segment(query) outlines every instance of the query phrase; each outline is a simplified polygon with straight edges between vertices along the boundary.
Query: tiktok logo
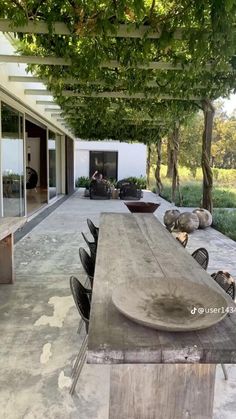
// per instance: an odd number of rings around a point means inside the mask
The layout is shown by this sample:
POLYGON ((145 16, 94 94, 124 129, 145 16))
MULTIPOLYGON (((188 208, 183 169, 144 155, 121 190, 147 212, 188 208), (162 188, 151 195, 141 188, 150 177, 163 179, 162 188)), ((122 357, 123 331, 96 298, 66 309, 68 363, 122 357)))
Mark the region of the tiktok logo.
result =
POLYGON ((195 314, 197 310, 196 306, 195 308, 194 306, 191 310, 191 314, 195 314))

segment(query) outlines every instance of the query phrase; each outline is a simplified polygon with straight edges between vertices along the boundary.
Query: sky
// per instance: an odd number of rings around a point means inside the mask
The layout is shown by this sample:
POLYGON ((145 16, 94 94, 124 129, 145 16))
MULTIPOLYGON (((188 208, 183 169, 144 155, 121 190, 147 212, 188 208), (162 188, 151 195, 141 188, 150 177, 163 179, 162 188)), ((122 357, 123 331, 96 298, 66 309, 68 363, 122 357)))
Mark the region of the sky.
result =
POLYGON ((223 99, 224 103, 224 108, 228 115, 230 115, 236 108, 236 94, 231 94, 229 99, 223 99))

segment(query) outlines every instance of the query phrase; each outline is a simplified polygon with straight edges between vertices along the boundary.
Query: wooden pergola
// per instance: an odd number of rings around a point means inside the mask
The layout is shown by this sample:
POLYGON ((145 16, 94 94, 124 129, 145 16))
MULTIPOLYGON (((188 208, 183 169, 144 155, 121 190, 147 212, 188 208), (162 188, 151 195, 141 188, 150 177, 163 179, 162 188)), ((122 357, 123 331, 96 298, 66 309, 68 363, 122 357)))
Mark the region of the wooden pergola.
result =
MULTIPOLYGON (((25 89, 25 95, 36 96, 36 104, 45 106, 45 111, 68 123, 80 137, 95 139, 96 130, 89 131, 89 127, 96 122, 104 132, 110 139, 120 129, 119 124, 126 130, 127 138, 133 135, 133 130, 137 125, 137 110, 143 107, 143 118, 140 124, 148 133, 150 129, 156 128, 156 141, 159 145, 161 138, 161 126, 173 130, 173 151, 175 168, 173 178, 173 190, 176 186, 177 172, 179 123, 185 115, 186 110, 203 109, 205 120, 202 149, 203 187, 203 206, 212 212, 212 176, 210 164, 211 141, 214 110, 212 100, 223 94, 228 94, 234 85, 234 69, 232 51, 217 51, 214 56, 214 37, 224 36, 221 26, 211 20, 210 6, 206 6, 205 13, 209 15, 204 24, 195 15, 192 26, 187 24, 189 11, 185 15, 180 6, 180 23, 175 16, 169 18, 170 10, 158 20, 157 12, 155 2, 150 2, 151 17, 144 14, 142 18, 137 18, 130 11, 123 21, 115 17, 110 21, 105 15, 99 20, 93 18, 92 25, 89 17, 74 16, 74 9, 71 18, 67 17, 68 24, 51 17, 49 22, 46 11, 40 12, 40 17, 35 14, 32 18, 20 11, 19 20, 10 17, 11 9, 3 11, 4 15, 0 20, 0 31, 14 33, 23 38, 25 45, 21 54, 9 55, 0 54, 0 62, 27 63, 36 76, 28 76, 10 75, 9 82, 35 83, 42 81, 47 85, 48 89, 25 89), (209 46, 209 50, 199 58, 197 54, 200 42, 209 46), (159 105, 162 124, 155 122, 156 117, 153 109, 159 105), (119 108, 114 117, 110 111, 114 103, 119 108), (94 44, 94 55, 101 50, 101 56, 91 58, 91 51, 94 44), (42 100, 37 97, 52 95, 54 100, 42 100), (61 57, 58 54, 60 43, 69 49, 60 50, 61 57), (78 115, 73 114, 75 107, 81 109, 78 115), (108 119, 102 124, 101 115, 108 119), (169 114, 173 112, 172 123, 169 114), (195 46, 191 51, 191 41, 195 46), (109 120, 112 128, 109 133, 109 120), (161 46, 165 40, 166 48, 161 46), (141 55, 136 45, 140 46, 141 55), (45 34, 49 40, 47 44, 45 34), (156 20, 153 24, 153 15, 156 20), (105 26, 108 20, 110 25, 105 26), (126 55, 122 56, 124 50, 126 55)), ((235 23, 231 16, 225 12, 231 27, 227 29, 235 34, 235 23)), ((192 5, 191 11, 194 16, 194 9, 198 5, 192 5)), ((60 18, 66 21, 65 14, 60 18)))

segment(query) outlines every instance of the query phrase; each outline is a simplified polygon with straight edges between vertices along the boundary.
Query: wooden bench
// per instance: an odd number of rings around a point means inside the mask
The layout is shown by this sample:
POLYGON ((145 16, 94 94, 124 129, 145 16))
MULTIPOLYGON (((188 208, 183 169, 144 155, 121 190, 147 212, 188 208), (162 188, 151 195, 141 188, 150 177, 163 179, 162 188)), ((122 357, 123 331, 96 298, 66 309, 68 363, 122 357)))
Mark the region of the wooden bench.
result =
POLYGON ((3 218, 0 218, 0 283, 3 284, 14 283, 14 244, 13 235, 15 231, 19 228, 23 226, 26 221, 26 219, 22 217, 7 217, 3 218))

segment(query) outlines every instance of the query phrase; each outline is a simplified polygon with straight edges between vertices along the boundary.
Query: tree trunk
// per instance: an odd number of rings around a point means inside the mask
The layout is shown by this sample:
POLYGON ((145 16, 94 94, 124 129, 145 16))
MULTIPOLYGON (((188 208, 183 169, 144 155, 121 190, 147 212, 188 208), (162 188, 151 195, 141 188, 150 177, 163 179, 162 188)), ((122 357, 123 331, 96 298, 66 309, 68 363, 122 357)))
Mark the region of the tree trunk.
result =
POLYGON ((151 161, 151 145, 148 145, 147 150, 147 160, 146 169, 147 183, 147 187, 149 190, 150 186, 150 175, 151 163, 150 159, 151 161))
POLYGON ((173 147, 172 136, 170 135, 168 136, 167 147, 167 168, 166 177, 171 179, 173 175, 173 147))
POLYGON ((162 157, 161 152, 162 141, 163 140, 159 139, 156 145, 157 157, 157 161, 155 173, 156 185, 156 193, 159 195, 163 189, 163 184, 162 184, 160 172, 161 166, 162 157))
POLYGON ((179 123, 176 122, 174 127, 172 139, 173 159, 172 183, 171 199, 172 203, 175 203, 176 194, 176 190, 178 191, 179 201, 179 205, 182 206, 182 198, 180 190, 180 183, 178 167, 178 163, 179 143, 179 123))
POLYGON ((202 206, 206 209, 212 213, 213 208, 212 197, 213 179, 213 175, 212 170, 210 165, 211 151, 212 133, 213 127, 214 109, 212 104, 209 100, 205 99, 202 103, 204 115, 204 130, 202 140, 202 156, 201 161, 203 176, 203 193, 202 206))

